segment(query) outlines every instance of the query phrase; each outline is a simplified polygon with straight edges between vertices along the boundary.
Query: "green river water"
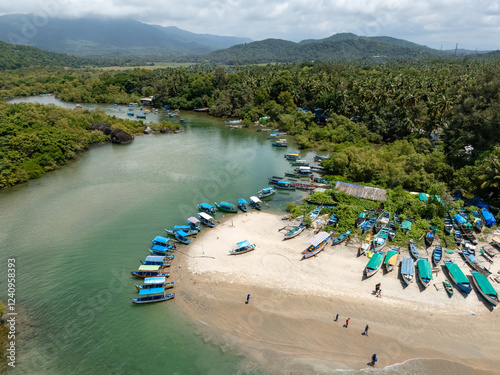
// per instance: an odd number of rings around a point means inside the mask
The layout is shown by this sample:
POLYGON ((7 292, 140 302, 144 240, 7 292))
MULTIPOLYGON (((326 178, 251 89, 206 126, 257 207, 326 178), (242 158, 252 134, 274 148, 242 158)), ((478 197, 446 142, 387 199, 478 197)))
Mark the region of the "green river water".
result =
MULTIPOLYGON (((8 259, 16 258, 16 367, 14 373, 25 374, 228 374, 243 373, 240 366, 244 359, 230 351, 226 351, 196 334, 196 328, 176 307, 175 301, 145 305, 133 305, 129 299, 138 295, 133 284, 139 281, 129 274, 148 253, 151 238, 164 233, 162 229, 185 223, 186 217, 197 214, 196 204, 200 202, 228 201, 235 202, 241 197, 247 198, 267 186, 267 176, 283 174, 290 166, 283 156, 287 149, 272 147, 264 133, 256 134, 254 129, 232 130, 221 121, 203 114, 181 113, 186 120, 183 133, 141 136, 128 145, 106 145, 93 148, 65 166, 38 179, 0 193, 0 299, 7 301, 6 273, 8 259)), ((389 374, 451 373, 474 373, 473 369, 451 362, 436 360, 417 360, 378 371, 389 374)), ((302 192, 287 193, 279 192, 269 202, 271 211, 283 212, 286 202, 304 197, 302 192)), ((50 96, 19 99, 74 108, 74 104, 61 102, 50 96)), ((102 105, 106 113, 124 118, 128 109, 102 105)), ((314 153, 303 153, 303 157, 312 162, 314 153)), ((174 269, 170 281, 176 281, 175 273, 182 270, 174 269)), ((149 115, 148 120, 159 121, 159 116, 149 115)), ((253 370, 254 375, 266 370, 253 370)))

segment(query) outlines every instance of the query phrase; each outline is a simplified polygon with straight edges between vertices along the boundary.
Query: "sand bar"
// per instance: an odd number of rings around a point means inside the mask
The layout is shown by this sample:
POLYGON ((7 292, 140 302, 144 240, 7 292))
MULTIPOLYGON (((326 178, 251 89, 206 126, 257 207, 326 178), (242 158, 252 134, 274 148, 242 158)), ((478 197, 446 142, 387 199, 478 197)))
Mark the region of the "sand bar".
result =
MULTIPOLYGON (((382 270, 367 280, 362 274, 368 260, 365 256, 357 256, 358 241, 354 240, 348 245, 329 246, 314 258, 302 260, 301 252, 307 248, 307 241, 315 235, 310 229, 294 239, 283 241, 284 231, 277 230, 292 222, 282 220, 280 215, 254 211, 230 216, 215 228, 207 228, 187 247, 183 247, 178 256, 180 266, 176 294, 178 305, 195 321, 206 335, 224 346, 244 353, 249 359, 249 366, 259 366, 285 373, 365 368, 370 356, 376 352, 379 357, 378 368, 414 358, 443 358, 487 370, 495 370, 499 364, 500 324, 499 312, 487 305, 475 290, 465 296, 456 287, 452 298, 448 296, 442 285, 445 274, 441 267, 437 268, 430 286, 426 290, 416 280, 406 288, 399 275, 399 266, 389 273, 382 270), (256 250, 240 255, 228 255, 243 239, 256 244, 256 250), (382 299, 373 295, 375 283, 382 283, 382 299), (368 338, 361 334, 367 323, 370 327, 368 338), (249 304, 244 303, 248 292, 252 295, 249 304), (351 318, 348 328, 343 327, 347 318, 351 318), (338 322, 333 321, 337 313, 341 316, 338 322)), ((457 253, 443 257, 457 262, 466 275, 470 275, 470 270, 457 253)), ((489 268, 496 271, 500 269, 500 254, 489 268)), ((409 255, 405 247, 401 255, 409 255)))

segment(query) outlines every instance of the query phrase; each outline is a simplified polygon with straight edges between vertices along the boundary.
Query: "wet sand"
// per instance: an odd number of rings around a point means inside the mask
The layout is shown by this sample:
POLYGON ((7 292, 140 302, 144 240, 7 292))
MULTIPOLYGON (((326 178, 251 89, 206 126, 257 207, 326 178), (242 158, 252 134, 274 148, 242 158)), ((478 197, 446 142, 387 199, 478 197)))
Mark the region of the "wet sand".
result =
MULTIPOLYGON (((277 373, 297 373, 366 368, 372 354, 377 353, 379 360, 376 367, 383 367, 416 358, 437 358, 450 360, 480 369, 496 370, 500 364, 497 347, 500 342, 500 314, 486 303, 475 289, 467 296, 454 287, 454 295, 450 298, 443 287, 442 280, 447 276, 439 265, 429 288, 425 289, 416 280, 406 288, 399 277, 399 267, 388 273, 381 269, 367 280, 362 274, 368 258, 356 255, 361 240, 352 239, 349 245, 330 246, 313 258, 302 260, 301 252, 307 248, 307 241, 314 235, 312 230, 307 230, 294 239, 283 241, 284 231, 277 230, 292 222, 282 221, 279 215, 253 211, 230 216, 215 228, 205 228, 189 246, 179 249, 177 258, 180 269, 176 273, 176 303, 194 323, 206 340, 212 340, 221 347, 238 351, 247 358, 245 372, 258 368, 277 373), (229 255, 229 250, 236 248, 236 243, 243 240, 257 244, 254 251, 238 255, 229 255), (382 283, 382 299, 374 296, 374 285, 382 283), (367 323, 370 327, 368 337, 362 334, 367 323), (247 294, 251 294, 249 304, 245 303, 247 294), (346 318, 350 318, 349 326, 345 327, 346 318), (339 320, 333 321, 338 312, 339 320)), ((469 268, 457 253, 452 255, 444 254, 444 260, 450 259, 456 262, 466 275, 470 275, 469 268)), ((484 262, 495 274, 500 268, 500 254, 492 266, 484 262)), ((402 248, 400 257, 409 255, 407 248, 402 248)))

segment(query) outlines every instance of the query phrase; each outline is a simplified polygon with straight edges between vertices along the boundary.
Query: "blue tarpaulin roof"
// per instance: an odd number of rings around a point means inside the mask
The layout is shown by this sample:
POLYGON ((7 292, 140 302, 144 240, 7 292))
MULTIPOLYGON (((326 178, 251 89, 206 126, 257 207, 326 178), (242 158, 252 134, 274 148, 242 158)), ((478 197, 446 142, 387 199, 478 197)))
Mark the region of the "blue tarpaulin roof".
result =
POLYGON ((247 240, 237 243, 237 246, 241 248, 242 247, 250 246, 250 242, 249 244, 248 240, 247 240))
POLYGON ((144 280, 144 284, 158 284, 165 283, 166 281, 166 277, 162 276, 164 277, 153 277, 145 278, 144 280))
POLYGON ((177 233, 177 234, 184 237, 187 237, 188 235, 187 233, 181 230, 175 232, 177 233))
POLYGON ((162 293, 165 291, 163 287, 159 288, 139 289, 139 295, 142 296, 152 295, 162 293))
POLYGON ((145 261, 154 262, 162 262, 166 259, 165 258, 164 256, 158 256, 148 255, 150 256, 146 256, 145 261))
POLYGON ((464 218, 460 215, 459 214, 455 214, 455 220, 460 223, 465 223, 467 222, 465 218, 464 218))
POLYGON ((493 226, 496 222, 496 221, 492 213, 486 209, 484 207, 481 211, 484 219, 485 220, 485 224, 489 227, 493 226))

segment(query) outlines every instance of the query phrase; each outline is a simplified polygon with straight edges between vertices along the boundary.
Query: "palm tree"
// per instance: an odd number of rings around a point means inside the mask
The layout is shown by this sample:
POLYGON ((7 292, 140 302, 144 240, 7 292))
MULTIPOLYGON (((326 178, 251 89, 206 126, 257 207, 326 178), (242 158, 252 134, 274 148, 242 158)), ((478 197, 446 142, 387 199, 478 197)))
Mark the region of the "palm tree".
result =
POLYGON ((478 177, 481 182, 482 180, 481 188, 492 192, 493 193, 500 193, 500 160, 497 156, 492 156, 485 166, 482 167, 480 171, 481 174, 478 177))

